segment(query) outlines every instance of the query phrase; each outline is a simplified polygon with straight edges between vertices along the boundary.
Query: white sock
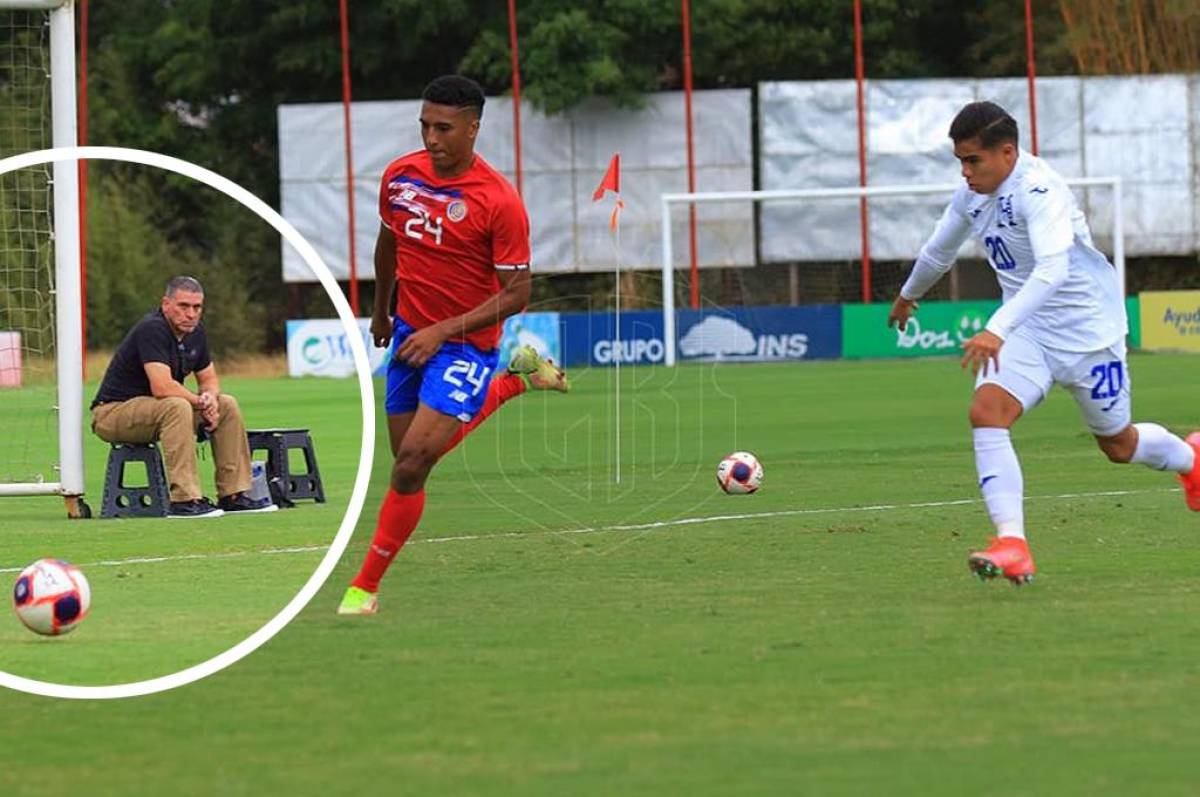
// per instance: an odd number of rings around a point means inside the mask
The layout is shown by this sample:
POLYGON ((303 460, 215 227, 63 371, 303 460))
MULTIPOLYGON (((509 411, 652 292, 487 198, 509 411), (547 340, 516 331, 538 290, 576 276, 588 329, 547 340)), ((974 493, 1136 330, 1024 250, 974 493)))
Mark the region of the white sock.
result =
POLYGON ((1152 423, 1138 423, 1133 425, 1138 433, 1138 441, 1130 462, 1146 465, 1157 470, 1167 470, 1182 473, 1190 472, 1194 464, 1194 451, 1187 443, 1160 425, 1152 423))
POLYGON ((976 465, 980 488, 991 519, 1000 537, 1010 537, 1025 538, 1023 511, 1023 476, 1007 428, 974 428, 973 436, 976 465))

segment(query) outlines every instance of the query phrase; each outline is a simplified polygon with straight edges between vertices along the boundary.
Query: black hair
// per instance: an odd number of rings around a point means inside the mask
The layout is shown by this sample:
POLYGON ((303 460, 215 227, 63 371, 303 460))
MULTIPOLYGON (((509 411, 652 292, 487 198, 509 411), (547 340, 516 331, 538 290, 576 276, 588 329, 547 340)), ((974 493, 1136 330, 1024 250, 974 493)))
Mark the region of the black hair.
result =
POLYGON ((166 285, 164 292, 164 296, 168 298, 173 298, 176 292, 180 290, 197 293, 204 293, 203 289, 199 281, 193 277, 181 275, 171 278, 166 285))
POLYGON ((1007 141, 1018 145, 1018 129, 1016 121, 1010 114, 997 104, 989 101, 971 102, 963 107, 955 117, 950 127, 949 136, 956 144, 975 138, 979 139, 982 147, 989 150, 1007 141))
POLYGON ((459 108, 473 108, 477 116, 481 116, 485 100, 482 88, 473 80, 464 76, 451 74, 438 77, 431 81, 423 90, 422 99, 431 103, 459 108))

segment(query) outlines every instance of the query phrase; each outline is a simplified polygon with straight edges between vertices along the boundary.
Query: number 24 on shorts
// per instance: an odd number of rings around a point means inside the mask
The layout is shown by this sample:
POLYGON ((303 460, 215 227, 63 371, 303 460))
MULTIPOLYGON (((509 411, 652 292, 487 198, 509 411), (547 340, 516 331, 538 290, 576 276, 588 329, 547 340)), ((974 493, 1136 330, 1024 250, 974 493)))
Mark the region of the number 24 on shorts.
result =
POLYGON ((459 388, 464 388, 464 381, 472 386, 471 395, 477 395, 484 386, 491 369, 478 363, 465 360, 456 360, 444 371, 443 380, 459 388), (463 375, 460 380, 459 374, 463 375))

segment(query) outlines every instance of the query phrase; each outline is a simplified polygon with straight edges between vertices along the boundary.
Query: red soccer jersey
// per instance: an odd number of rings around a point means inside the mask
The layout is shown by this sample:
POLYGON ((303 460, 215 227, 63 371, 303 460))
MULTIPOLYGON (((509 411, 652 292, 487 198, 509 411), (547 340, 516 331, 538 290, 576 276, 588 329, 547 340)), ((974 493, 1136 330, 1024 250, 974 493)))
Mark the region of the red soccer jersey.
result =
MULTIPOLYGON (((385 169, 380 190, 380 214, 383 223, 391 230, 396 240, 397 314, 415 329, 464 314, 500 291, 496 270, 528 269, 530 260, 529 220, 521 198, 506 178, 477 154, 468 170, 455 178, 438 178, 427 151, 419 150, 396 159, 385 169)), ((486 351, 497 347, 502 329, 497 325, 452 338, 486 351)))

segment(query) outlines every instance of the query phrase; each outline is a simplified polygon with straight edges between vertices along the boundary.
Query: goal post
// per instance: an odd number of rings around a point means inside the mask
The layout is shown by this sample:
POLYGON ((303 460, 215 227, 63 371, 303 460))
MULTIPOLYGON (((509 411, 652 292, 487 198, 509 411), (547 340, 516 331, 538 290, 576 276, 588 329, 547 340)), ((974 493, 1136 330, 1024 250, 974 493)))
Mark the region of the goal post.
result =
MULTIPOLYGON (((52 408, 57 416, 57 474, 41 475, 30 481, 0 483, 0 495, 63 495, 72 516, 84 515, 88 511, 79 499, 84 492, 83 445, 83 378, 78 167, 75 160, 54 161, 47 183, 53 198, 49 237, 53 252, 53 284, 49 289, 53 296, 54 334, 53 351, 56 384, 52 408)), ((48 29, 49 70, 50 106, 50 146, 56 148, 77 146, 75 39, 74 0, 0 0, 0 14, 43 11, 48 29)))
MULTIPOLYGON (((675 272, 672 236, 672 208, 677 205, 704 204, 743 201, 759 202, 852 199, 862 198, 943 195, 948 200, 959 184, 914 184, 906 185, 780 190, 674 193, 661 194, 661 246, 662 304, 664 335, 664 365, 671 366, 676 364, 675 272)), ((1068 186, 1080 188, 1102 187, 1111 189, 1113 262, 1117 273, 1122 299, 1125 293, 1124 213, 1122 199, 1122 182, 1120 176, 1066 178, 1068 186)), ((930 218, 929 227, 931 231, 935 220, 930 218)))

